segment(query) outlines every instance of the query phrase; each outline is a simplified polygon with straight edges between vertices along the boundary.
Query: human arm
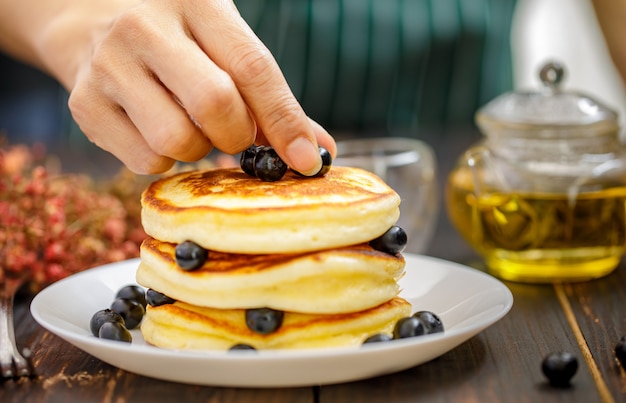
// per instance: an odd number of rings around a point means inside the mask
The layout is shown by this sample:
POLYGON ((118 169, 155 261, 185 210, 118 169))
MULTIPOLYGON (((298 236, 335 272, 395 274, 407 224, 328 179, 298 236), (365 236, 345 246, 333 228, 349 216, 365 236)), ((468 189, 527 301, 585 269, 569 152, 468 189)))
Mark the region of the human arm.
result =
POLYGON ((164 172, 175 160, 193 161, 203 157, 214 146, 227 153, 242 151, 254 141, 271 143, 285 161, 300 172, 312 174, 322 166, 316 144, 322 145, 335 155, 335 142, 323 128, 308 118, 291 92, 273 57, 244 21, 231 0, 175 0, 171 1, 147 0, 58 0, 53 2, 0 0, 0 45, 6 52, 51 74, 70 91, 70 110, 84 133, 96 144, 115 155, 134 171, 144 173, 164 172))
POLYGON ((626 0, 592 0, 596 15, 601 28, 607 43, 610 54, 617 69, 626 84, 626 0))

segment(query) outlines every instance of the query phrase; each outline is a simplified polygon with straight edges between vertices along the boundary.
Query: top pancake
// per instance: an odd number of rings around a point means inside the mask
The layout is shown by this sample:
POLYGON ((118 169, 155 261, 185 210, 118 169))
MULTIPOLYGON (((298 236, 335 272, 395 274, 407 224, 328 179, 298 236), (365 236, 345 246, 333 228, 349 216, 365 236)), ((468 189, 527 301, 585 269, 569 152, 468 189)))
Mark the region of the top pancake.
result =
POLYGON ((155 181, 142 194, 142 224, 147 234, 159 240, 174 243, 190 240, 208 249, 222 252, 252 254, 305 252, 345 246, 366 242, 379 236, 395 224, 399 216, 400 199, 396 192, 375 175, 367 171, 355 168, 333 166, 325 176, 314 178, 299 176, 289 171, 280 181, 265 182, 244 173, 238 168, 185 172, 155 181))

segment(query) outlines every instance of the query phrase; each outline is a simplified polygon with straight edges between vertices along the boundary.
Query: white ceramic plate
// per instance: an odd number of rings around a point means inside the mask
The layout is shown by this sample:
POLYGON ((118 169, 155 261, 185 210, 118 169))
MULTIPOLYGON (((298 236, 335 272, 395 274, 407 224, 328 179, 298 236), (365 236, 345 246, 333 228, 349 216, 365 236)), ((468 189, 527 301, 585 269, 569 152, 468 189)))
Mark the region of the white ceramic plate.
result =
POLYGON ((399 281, 402 288, 401 296, 411 302, 414 310, 429 310, 441 316, 446 330, 442 333, 383 343, 375 343, 355 348, 244 352, 195 352, 160 349, 146 344, 138 330, 132 330, 133 340, 132 344, 100 339, 91 335, 89 328, 90 317, 97 311, 109 307, 117 291, 125 285, 134 284, 137 259, 106 265, 79 273, 53 284, 36 295, 31 306, 33 317, 45 328, 88 353, 112 365, 134 373, 165 380, 194 384, 243 387, 284 387, 339 383, 386 374, 410 368, 436 358, 454 348, 502 318, 512 306, 513 298, 508 288, 493 277, 462 265, 430 257, 406 254, 406 275, 399 281))

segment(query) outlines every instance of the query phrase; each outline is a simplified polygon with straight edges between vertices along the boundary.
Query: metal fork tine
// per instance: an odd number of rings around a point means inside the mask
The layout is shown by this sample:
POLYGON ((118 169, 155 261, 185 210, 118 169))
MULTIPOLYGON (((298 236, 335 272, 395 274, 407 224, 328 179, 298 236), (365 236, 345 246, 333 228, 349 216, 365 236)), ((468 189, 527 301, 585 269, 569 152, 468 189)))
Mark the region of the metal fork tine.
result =
POLYGON ((13 373, 12 362, 8 362, 4 360, 0 361, 0 367, 2 374, 2 378, 6 379, 13 378, 13 373))
POLYGON ((3 379, 12 378, 14 374, 13 363, 13 351, 12 340, 10 336, 10 326, 13 324, 8 322, 10 318, 7 315, 8 308, 13 308, 9 305, 7 308, 7 303, 4 296, 0 296, 2 299, 2 304, 0 308, 0 368, 3 379))
POLYGON ((30 375, 30 371, 28 362, 22 355, 18 354, 17 353, 14 357, 13 362, 15 368, 15 372, 14 376, 17 377, 29 377, 30 375))
POLYGON ((6 379, 32 376, 34 373, 30 359, 30 350, 24 349, 28 360, 22 356, 17 348, 15 341, 13 314, 13 301, 15 294, 21 283, 21 279, 11 279, 5 277, 0 289, 0 367, 2 378, 6 379))

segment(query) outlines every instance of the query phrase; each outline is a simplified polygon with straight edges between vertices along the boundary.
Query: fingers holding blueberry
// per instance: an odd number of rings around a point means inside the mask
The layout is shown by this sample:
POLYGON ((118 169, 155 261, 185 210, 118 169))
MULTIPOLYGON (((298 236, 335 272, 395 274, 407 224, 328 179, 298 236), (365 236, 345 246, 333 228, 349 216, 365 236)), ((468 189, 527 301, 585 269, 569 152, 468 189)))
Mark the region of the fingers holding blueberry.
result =
MULTIPOLYGON (((280 180, 285 174, 289 167, 280 157, 274 148, 270 146, 264 146, 252 145, 242 153, 240 160, 241 169, 247 174, 266 182, 271 182, 280 180)), ((329 171, 332 164, 332 154, 325 148, 320 146, 319 151, 322 162, 322 166, 318 172, 311 176, 316 177, 324 176, 329 171)), ((300 176, 306 176, 297 171, 293 170, 293 172, 300 176)))

